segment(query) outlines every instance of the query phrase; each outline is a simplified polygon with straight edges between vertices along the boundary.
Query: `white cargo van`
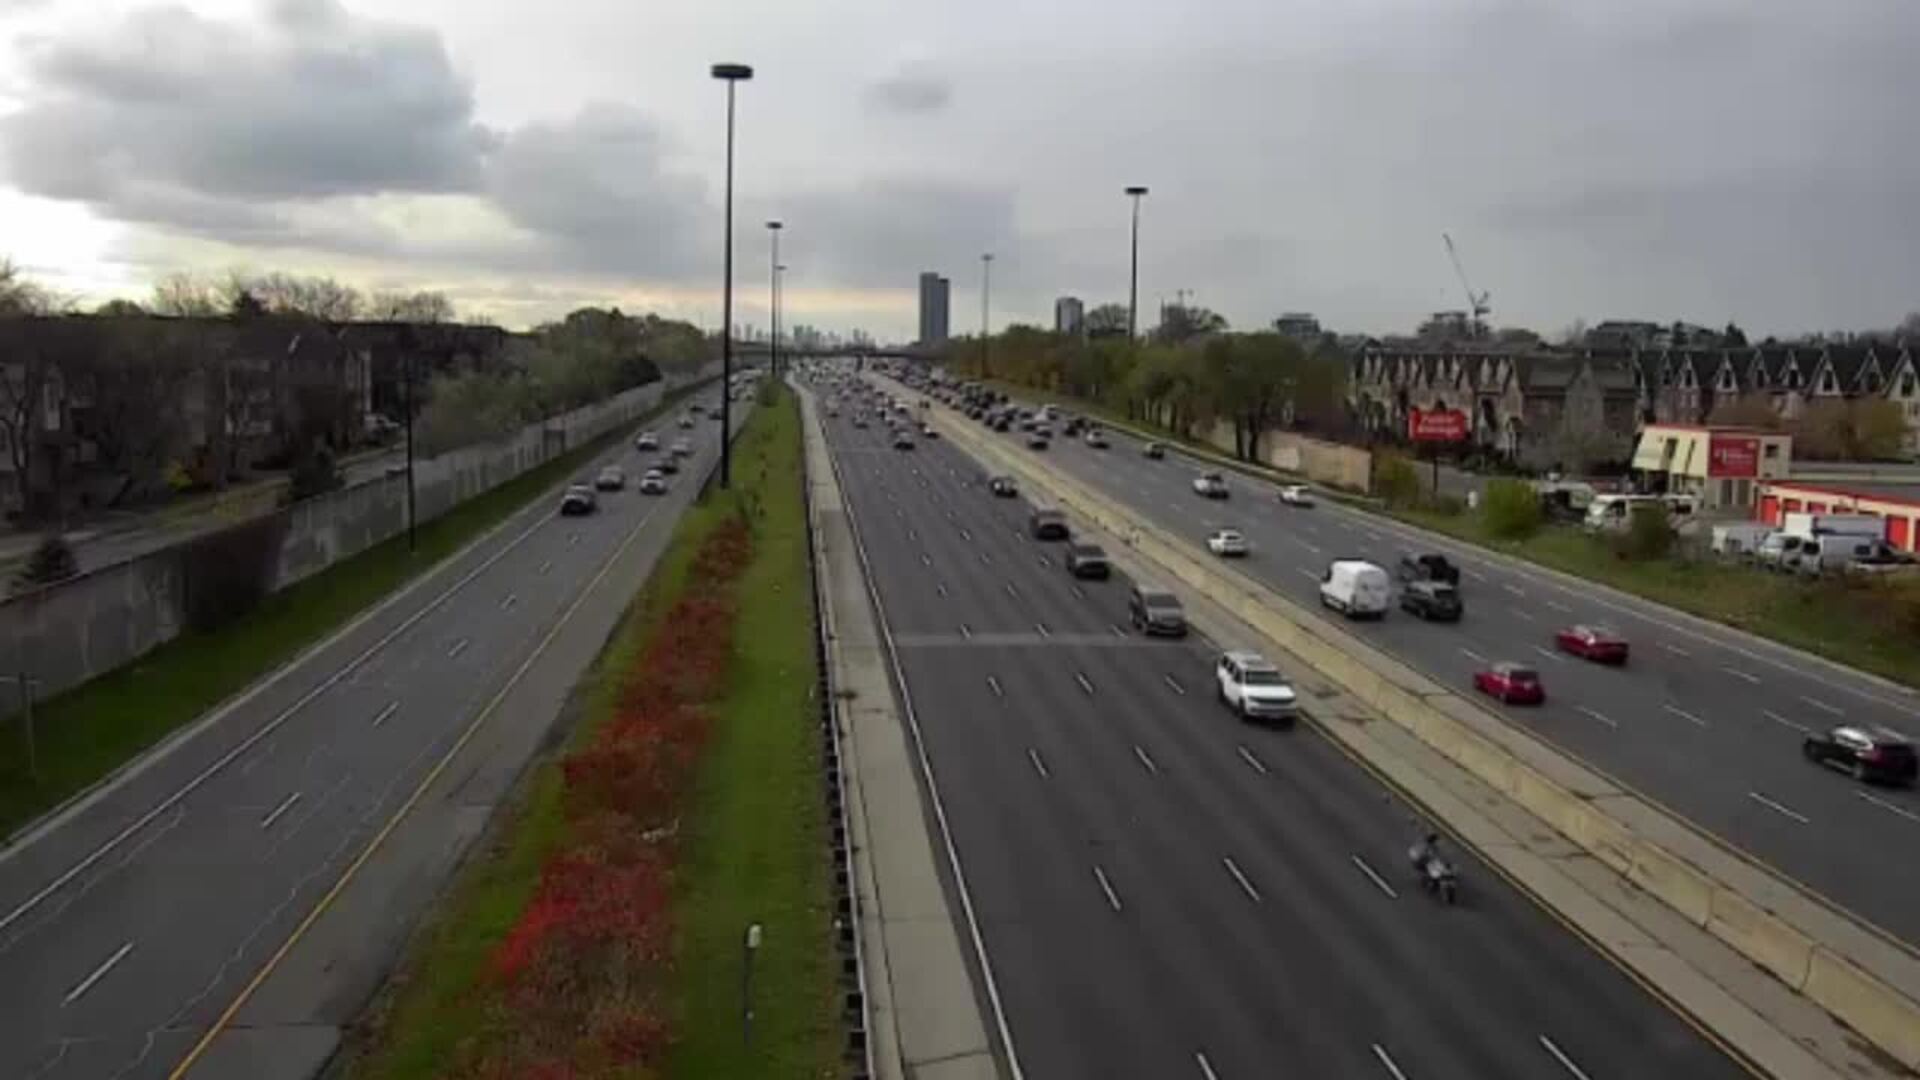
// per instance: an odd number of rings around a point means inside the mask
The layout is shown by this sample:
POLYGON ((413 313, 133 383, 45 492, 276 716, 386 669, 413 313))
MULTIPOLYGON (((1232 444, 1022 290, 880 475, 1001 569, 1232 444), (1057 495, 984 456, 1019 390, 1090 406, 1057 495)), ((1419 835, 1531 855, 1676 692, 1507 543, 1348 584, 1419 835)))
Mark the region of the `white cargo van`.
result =
POLYGON ((1805 537, 1820 535, 1846 535, 1877 539, 1882 538, 1886 527, 1883 518, 1869 514, 1831 514, 1793 511, 1783 515, 1782 531, 1790 535, 1805 537))
POLYGON ((1322 604, 1351 617, 1384 617, 1391 603, 1390 579, 1382 567, 1363 560, 1343 560, 1333 561, 1324 574, 1318 590, 1322 604))

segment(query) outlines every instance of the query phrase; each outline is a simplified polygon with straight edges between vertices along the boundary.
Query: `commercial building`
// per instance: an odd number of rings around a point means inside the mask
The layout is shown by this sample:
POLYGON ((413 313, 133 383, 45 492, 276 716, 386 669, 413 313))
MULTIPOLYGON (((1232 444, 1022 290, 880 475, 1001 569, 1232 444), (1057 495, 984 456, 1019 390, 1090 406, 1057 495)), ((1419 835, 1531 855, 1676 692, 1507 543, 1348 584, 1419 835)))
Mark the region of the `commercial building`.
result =
POLYGON ((950 283, 947 278, 935 272, 927 271, 919 275, 919 329, 918 342, 923 345, 938 344, 946 341, 949 336, 949 307, 950 283))
POLYGON ((1843 485, 1788 480, 1760 485, 1755 517, 1762 522, 1776 526, 1783 524, 1786 514, 1795 512, 1869 514, 1881 517, 1885 523, 1883 537, 1890 547, 1909 552, 1920 551, 1920 483, 1888 483, 1856 482, 1843 485))
POLYGON ((1056 300, 1054 308, 1054 329, 1057 334, 1079 336, 1084 333, 1084 304, 1080 299, 1070 296, 1062 296, 1056 300))
POLYGON ((1792 469, 1792 436, 1782 433, 1742 427, 1671 424, 1648 424, 1642 429, 1631 465, 1642 490, 1694 496, 1701 508, 1754 507, 1764 482, 1787 479, 1792 469))

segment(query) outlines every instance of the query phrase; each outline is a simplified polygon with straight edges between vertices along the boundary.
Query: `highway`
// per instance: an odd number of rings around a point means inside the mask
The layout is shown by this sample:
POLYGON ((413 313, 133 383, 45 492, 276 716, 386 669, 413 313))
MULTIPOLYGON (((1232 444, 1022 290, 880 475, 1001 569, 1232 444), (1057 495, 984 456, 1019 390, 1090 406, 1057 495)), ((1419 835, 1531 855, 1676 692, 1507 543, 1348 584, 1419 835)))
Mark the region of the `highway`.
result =
POLYGON ((1920 794, 1868 786, 1805 762, 1799 749, 1803 733, 1846 721, 1920 734, 1920 698, 1906 691, 1652 604, 1593 589, 1321 498, 1313 509, 1281 505, 1272 485, 1229 471, 1230 499, 1212 502, 1193 493, 1190 482, 1205 466, 1171 449, 1164 460, 1147 459, 1139 439, 1111 430, 1109 450, 1061 438, 1044 454, 1053 465, 1196 545, 1216 526, 1241 529, 1254 549, 1239 569, 1434 679, 1471 695, 1471 674, 1491 661, 1510 660, 1534 665, 1545 683, 1549 702, 1542 708, 1488 707, 1913 945, 1920 945, 1920 862, 1905 856, 1920 846, 1920 794), (1429 624, 1396 609, 1380 622, 1350 622, 1318 605, 1318 581, 1331 559, 1362 556, 1392 570, 1402 553, 1437 550, 1461 566, 1465 617, 1459 625, 1429 624), (1601 667, 1554 651, 1553 631, 1581 621, 1607 624, 1628 638, 1634 654, 1625 669, 1601 667))
MULTIPOLYGON (((635 489, 645 456, 623 445, 579 472, 588 479, 607 461, 627 466, 628 490, 602 494, 596 515, 559 518, 556 495, 537 499, 486 537, 126 774, 0 855, 0 1077, 165 1077, 288 938, 403 806, 443 757, 456 764, 407 822, 428 818, 434 842, 384 847, 385 877, 362 875, 362 920, 304 966, 298 995, 321 1003, 329 1031, 348 1022, 374 987, 460 847, 485 821, 471 810, 498 797, 545 732, 574 677, 590 662, 628 595, 611 592, 641 580, 717 455, 719 423, 702 418, 690 432, 662 422, 662 442, 688 434, 697 446, 668 496, 644 497, 635 489), (536 709, 509 695, 528 673, 545 697, 536 709)), ((227 1075, 288 1075, 288 1058, 256 1066, 227 1075)))
POLYGON ((1124 578, 1076 583, 1060 565, 1061 546, 1026 539, 1024 501, 989 496, 978 465, 940 440, 910 452, 888 449, 882 428, 856 429, 844 407, 828 434, 902 673, 904 696, 923 734, 1023 1076, 1033 1077, 1274 1077, 1490 1078, 1737 1077, 1747 1073, 1676 1015, 1473 858, 1462 855, 1462 905, 1448 909, 1414 888, 1404 852, 1426 825, 1307 724, 1290 731, 1241 726, 1214 702, 1209 644, 1142 639, 1126 629, 1124 578))

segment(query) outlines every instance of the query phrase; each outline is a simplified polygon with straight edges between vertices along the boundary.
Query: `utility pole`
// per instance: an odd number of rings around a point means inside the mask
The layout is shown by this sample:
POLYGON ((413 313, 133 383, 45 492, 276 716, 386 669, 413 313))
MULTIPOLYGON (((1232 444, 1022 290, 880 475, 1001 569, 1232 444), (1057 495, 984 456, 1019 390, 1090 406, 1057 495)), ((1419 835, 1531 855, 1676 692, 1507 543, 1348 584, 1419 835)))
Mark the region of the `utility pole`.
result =
POLYGON ((1132 200, 1131 250, 1128 319, 1129 346, 1137 340, 1137 301, 1140 198, 1149 192, 1146 186, 1136 185, 1125 188, 1125 192, 1132 200))
POLYGON ((406 431, 405 446, 407 489, 407 529, 409 554, 416 551, 416 524, 417 516, 415 468, 415 433, 414 358, 410 348, 403 358, 402 369, 406 418, 406 431))
POLYGON ((771 333, 770 346, 769 379, 779 378, 779 353, 780 331, 779 304, 779 260, 778 256, 780 231, 784 225, 778 220, 769 220, 766 224, 771 238, 769 296, 771 333))
POLYGON ((993 257, 992 253, 985 253, 981 256, 983 271, 981 333, 981 369, 983 379, 990 376, 989 306, 990 298, 990 270, 993 257))

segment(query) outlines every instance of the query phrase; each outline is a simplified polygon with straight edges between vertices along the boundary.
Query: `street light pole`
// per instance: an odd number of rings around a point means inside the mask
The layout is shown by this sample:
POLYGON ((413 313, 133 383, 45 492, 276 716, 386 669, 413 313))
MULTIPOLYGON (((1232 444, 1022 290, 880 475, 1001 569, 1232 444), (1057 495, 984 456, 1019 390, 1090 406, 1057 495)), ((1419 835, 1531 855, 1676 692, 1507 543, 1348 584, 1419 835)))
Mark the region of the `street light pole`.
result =
POLYGON ((1140 199, 1149 192, 1146 186, 1134 185, 1123 189, 1132 199, 1131 256, 1128 314, 1128 328, 1129 344, 1136 340, 1137 328, 1138 239, 1139 233, 1140 199))
POLYGON ((721 398, 722 420, 722 437, 720 463, 720 488, 730 488, 732 371, 732 265, 734 136, 735 126, 735 89, 737 82, 752 78, 752 68, 742 64, 719 63, 712 66, 711 76, 726 82, 727 88, 725 173, 722 337, 723 385, 721 398))
POLYGON ((990 377, 989 309, 990 295, 990 270, 993 257, 992 253, 984 253, 981 257, 983 270, 981 330, 981 371, 983 379, 990 377))
MULTIPOLYGON (((775 274, 774 302, 776 315, 776 339, 778 335, 778 328, 784 321, 784 276, 788 269, 784 263, 776 263, 774 268, 775 274)), ((788 365, 791 363, 791 350, 789 350, 788 365)))
POLYGON ((406 445, 407 509, 408 550, 410 555, 416 551, 416 524, 417 520, 414 439, 415 417, 414 380, 414 352, 409 348, 403 362, 403 374, 406 420, 406 445))
POLYGON ((771 236, 769 294, 771 337, 769 379, 779 379, 779 345, 780 337, 778 281, 779 269, 778 244, 782 222, 770 219, 766 224, 771 236))

